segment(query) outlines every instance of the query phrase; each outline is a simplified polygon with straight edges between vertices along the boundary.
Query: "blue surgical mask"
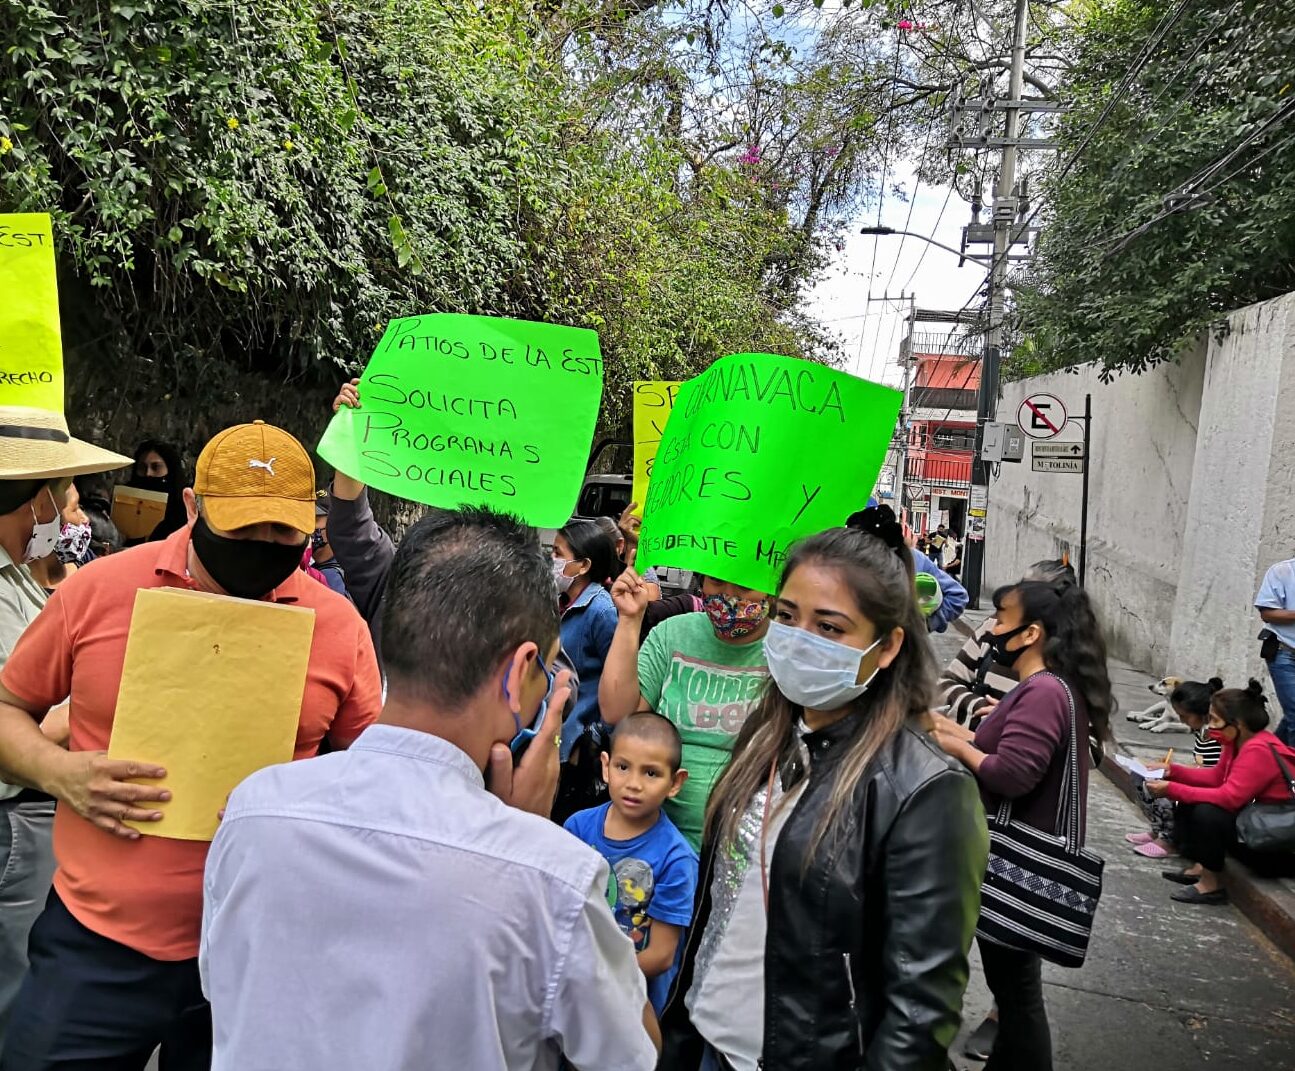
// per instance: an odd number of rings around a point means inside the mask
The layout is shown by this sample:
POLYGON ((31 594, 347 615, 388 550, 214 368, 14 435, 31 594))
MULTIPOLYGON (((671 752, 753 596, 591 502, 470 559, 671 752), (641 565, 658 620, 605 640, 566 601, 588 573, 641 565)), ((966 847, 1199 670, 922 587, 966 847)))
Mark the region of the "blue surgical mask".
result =
POLYGON ((825 711, 840 709, 862 696, 879 672, 879 667, 861 684, 858 680, 864 657, 881 643, 880 638, 863 650, 796 628, 773 621, 765 638, 764 650, 770 674, 782 694, 793 703, 810 710, 825 711))

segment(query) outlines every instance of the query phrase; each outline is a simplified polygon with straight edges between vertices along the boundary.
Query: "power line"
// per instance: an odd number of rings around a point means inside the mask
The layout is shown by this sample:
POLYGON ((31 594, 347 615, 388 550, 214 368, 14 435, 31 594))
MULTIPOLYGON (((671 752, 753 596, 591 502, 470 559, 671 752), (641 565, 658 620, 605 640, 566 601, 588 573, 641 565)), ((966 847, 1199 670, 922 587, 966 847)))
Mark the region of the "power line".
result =
MULTIPOLYGON (((885 198, 885 186, 887 178, 895 114, 895 104, 898 94, 898 78, 900 63, 901 37, 896 33, 894 63, 891 80, 891 99, 887 117, 887 133, 883 147, 883 165, 878 193, 877 221, 875 226, 880 227, 885 198)), ((874 236, 871 261, 868 279, 868 299, 872 298, 877 254, 880 236, 874 236)), ((861 334, 858 358, 860 366, 862 362, 863 337, 861 334)), ((869 374, 867 378, 871 379, 871 370, 875 351, 869 361, 869 374)))
MULTIPOLYGON (((868 379, 872 379, 872 368, 880 341, 880 326, 875 334, 875 341, 874 350, 870 356, 866 375, 862 363, 862 354, 868 331, 868 324, 863 324, 860 333, 857 359, 851 366, 855 374, 868 379)), ((870 296, 866 300, 870 303, 899 301, 904 299, 884 296, 874 298, 870 296)), ((875 317, 880 318, 891 314, 889 310, 882 310, 861 314, 861 318, 875 317)))
MULTIPOLYGON (((1108 185, 1113 182, 1132 166, 1141 162, 1139 151, 1151 145, 1205 86, 1220 67, 1228 61, 1250 37, 1244 33, 1238 33, 1232 45, 1218 60, 1213 62, 1201 72, 1190 90, 1177 101, 1155 129, 1141 137, 1126 153, 1125 157, 1106 180, 1108 185)), ((1232 8, 1220 15, 1218 21, 1201 35, 1193 51, 1147 107, 1148 112, 1160 101, 1186 67, 1210 39, 1219 26, 1239 7, 1242 0, 1236 0, 1232 8)))
POLYGON ((1126 94, 1165 36, 1186 10, 1189 0, 1179 0, 1178 4, 1165 15, 1143 47, 1109 100, 1076 149, 1062 166, 1054 181, 1058 181, 1065 176, 1105 123, 1122 97, 1126 94))
MULTIPOLYGON (((918 260, 902 289, 907 291, 911 286, 915 277, 931 247, 930 243, 924 243, 918 260)), ((951 200, 954 190, 952 183, 950 183, 945 199, 933 228, 933 232, 938 234, 940 225, 951 200)))
POLYGON ((1208 166, 1161 200, 1165 206, 1161 211, 1146 221, 1116 237, 1105 237, 1097 240, 1094 245, 1111 245, 1110 254, 1121 252, 1156 223, 1173 215, 1192 210, 1205 204, 1208 195, 1268 155, 1295 140, 1295 134, 1271 145, 1227 175, 1198 190, 1192 190, 1191 187, 1211 177, 1235 158, 1241 150, 1272 127, 1279 126, 1295 112, 1295 101, 1281 112, 1276 113, 1264 126, 1237 145, 1221 159, 1208 166))
MULTIPOLYGON (((1189 0, 1179 0, 1175 7, 1165 14, 1141 49, 1125 75, 1075 149, 1062 165, 1053 179, 1054 186, 1061 181, 1079 159, 1123 98, 1127 95, 1139 74, 1159 47, 1165 37, 1186 11, 1189 0)), ((1001 253, 995 253, 990 259, 986 276, 987 280, 992 279, 1011 254, 1013 242, 1009 239, 1001 253)), ((1026 220, 1022 230, 1027 230, 1042 210, 1047 194, 1045 190, 1026 220)), ((979 367, 984 372, 984 362, 971 359, 963 387, 970 381, 972 369, 979 367)), ((979 294, 977 289, 957 313, 958 318, 968 309, 979 294)), ((954 408, 950 404, 941 423, 949 419, 954 408)), ((957 329, 956 324, 949 334, 949 340, 957 329)))
MULTIPOLYGON (((910 227, 914 210, 921 188, 921 166, 929 149, 931 137, 934 130, 934 123, 929 123, 921 152, 918 158, 918 165, 914 172, 914 190, 909 202, 908 210, 902 232, 907 232, 910 227)), ((899 264, 907 237, 907 233, 902 233, 900 242, 884 291, 888 293, 899 264)))
MULTIPOLYGON (((1163 16, 1097 118, 1089 128, 1078 146, 1051 180, 1054 186, 1064 177, 1079 159, 1121 99, 1127 94, 1136 78, 1167 34, 1186 11, 1189 0, 1179 0, 1175 7, 1163 16)), ((1046 189, 1038 198, 1030 214, 1020 227, 1020 231, 1026 232, 1042 211, 1048 195, 1046 189)), ((992 278, 993 274, 1011 254, 1012 246, 1010 240, 1001 255, 995 254, 991 257, 987 270, 987 278, 992 278)), ((965 312, 979 293, 978 291, 960 308, 959 313, 965 312)))

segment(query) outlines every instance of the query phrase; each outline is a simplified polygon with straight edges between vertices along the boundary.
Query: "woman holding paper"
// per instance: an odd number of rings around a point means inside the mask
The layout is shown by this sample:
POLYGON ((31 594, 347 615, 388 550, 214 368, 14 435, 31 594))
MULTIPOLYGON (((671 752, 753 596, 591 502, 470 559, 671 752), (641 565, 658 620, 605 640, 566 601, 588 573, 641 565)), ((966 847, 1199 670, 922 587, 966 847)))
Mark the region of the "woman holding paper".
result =
POLYGON ((709 799, 701 867, 701 896, 673 994, 661 1020, 666 1042, 660 1066, 681 1069, 884 1068, 888 1071, 943 1071, 958 1022, 987 851, 987 834, 974 780, 921 731, 934 694, 934 667, 915 599, 911 558, 892 517, 887 538, 846 527, 821 533, 796 546, 789 557, 764 643, 772 682, 741 730, 731 760, 709 799))
MULTIPOLYGON (((1247 688, 1222 689, 1212 697, 1208 724, 1211 736, 1224 746, 1235 748, 1231 762, 1204 769, 1175 764, 1168 767, 1165 780, 1146 782, 1145 787, 1150 796, 1172 800, 1176 803, 1174 839, 1192 865, 1181 871, 1163 871, 1165 879, 1187 886, 1173 895, 1171 899, 1188 904, 1214 905, 1227 903, 1228 895, 1221 882, 1227 853, 1237 851, 1236 822, 1238 813, 1250 803, 1289 804, 1292 796, 1282 764, 1295 771, 1295 752, 1268 730, 1267 701, 1259 682, 1252 679, 1247 688)), ((1288 870, 1289 859, 1278 856, 1267 857, 1242 850, 1248 863, 1258 863, 1261 869, 1288 870)))
POLYGON ((128 545, 163 539, 187 524, 188 520, 183 498, 183 491, 187 484, 185 468, 178 448, 160 440, 147 439, 139 443, 134 454, 135 461, 127 486, 167 495, 165 511, 161 519, 147 536, 128 541, 128 545))

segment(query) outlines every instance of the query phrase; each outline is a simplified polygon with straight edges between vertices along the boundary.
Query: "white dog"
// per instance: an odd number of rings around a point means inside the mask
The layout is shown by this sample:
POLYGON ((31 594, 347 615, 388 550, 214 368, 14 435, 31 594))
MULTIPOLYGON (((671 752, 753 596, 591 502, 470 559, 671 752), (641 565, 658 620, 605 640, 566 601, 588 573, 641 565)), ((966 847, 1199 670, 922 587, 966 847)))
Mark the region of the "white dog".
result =
POLYGON ((1127 713, 1128 720, 1137 723, 1140 728, 1154 733, 1175 732, 1191 732, 1173 710, 1168 698, 1183 681, 1175 677, 1167 677, 1148 686, 1149 691, 1164 698, 1145 710, 1127 713))

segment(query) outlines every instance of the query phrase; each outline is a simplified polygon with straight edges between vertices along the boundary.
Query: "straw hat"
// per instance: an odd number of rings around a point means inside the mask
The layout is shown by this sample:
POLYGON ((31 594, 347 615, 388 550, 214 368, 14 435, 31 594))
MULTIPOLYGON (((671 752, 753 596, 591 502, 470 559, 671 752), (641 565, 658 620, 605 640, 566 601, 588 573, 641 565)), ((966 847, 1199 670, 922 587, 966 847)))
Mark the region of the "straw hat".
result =
POLYGON ((94 446, 71 436, 64 415, 50 410, 0 405, 0 480, 54 478, 101 472, 132 465, 131 458, 94 446))

